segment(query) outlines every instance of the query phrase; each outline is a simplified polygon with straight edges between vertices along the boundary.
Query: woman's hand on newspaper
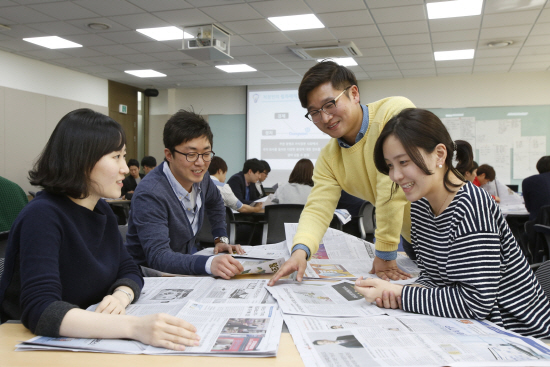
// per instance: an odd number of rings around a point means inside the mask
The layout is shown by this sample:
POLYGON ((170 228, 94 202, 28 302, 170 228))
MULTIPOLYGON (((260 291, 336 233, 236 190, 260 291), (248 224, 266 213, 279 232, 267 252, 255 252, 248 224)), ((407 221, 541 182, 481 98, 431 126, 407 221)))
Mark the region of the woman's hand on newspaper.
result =
POLYGON ((410 274, 403 271, 397 266, 396 260, 391 260, 387 261, 379 258, 380 257, 375 257, 373 262, 373 266, 369 274, 375 274, 382 279, 387 281, 392 280, 405 280, 410 278, 411 276, 410 274))
POLYGON ((214 257, 211 266, 211 271, 213 275, 222 277, 224 279, 229 279, 234 276, 240 274, 244 269, 241 263, 230 255, 220 255, 214 257))
POLYGON ((361 277, 357 279, 355 286, 355 290, 364 296, 367 302, 376 302, 378 307, 397 309, 395 308, 401 308, 401 295, 403 286, 379 279, 364 279, 361 277))
POLYGON ((272 286, 282 277, 290 274, 297 270, 297 275, 296 280, 301 282, 305 271, 307 266, 307 254, 303 249, 299 249, 293 252, 289 260, 287 260, 271 279, 268 284, 268 286, 272 286))
POLYGON ((140 317, 136 317, 136 321, 133 325, 131 338, 152 346, 165 348, 180 351, 185 350, 185 346, 198 346, 200 338, 196 333, 196 327, 184 320, 167 314, 159 313, 140 317))
MULTIPOLYGON (((106 295, 103 299, 98 305, 95 310, 96 313, 102 313, 118 315, 125 315, 125 309, 129 301, 126 295, 122 294, 126 299, 118 297, 114 295, 106 295)), ((121 293, 120 291, 115 293, 121 293)))

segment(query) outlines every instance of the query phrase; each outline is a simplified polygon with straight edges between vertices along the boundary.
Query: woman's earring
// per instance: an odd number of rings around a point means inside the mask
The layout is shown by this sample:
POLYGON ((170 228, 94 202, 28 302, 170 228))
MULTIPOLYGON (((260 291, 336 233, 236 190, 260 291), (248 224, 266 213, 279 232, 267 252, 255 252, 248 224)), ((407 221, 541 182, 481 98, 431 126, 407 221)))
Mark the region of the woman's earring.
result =
POLYGON ((443 165, 441 164, 440 163, 438 167, 440 168, 443 168, 443 165))

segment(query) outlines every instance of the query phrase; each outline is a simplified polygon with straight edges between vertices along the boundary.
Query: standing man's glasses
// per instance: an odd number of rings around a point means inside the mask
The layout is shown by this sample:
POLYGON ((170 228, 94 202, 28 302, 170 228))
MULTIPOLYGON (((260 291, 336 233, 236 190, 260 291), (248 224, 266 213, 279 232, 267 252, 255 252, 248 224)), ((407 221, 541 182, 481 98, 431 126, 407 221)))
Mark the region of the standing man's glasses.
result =
POLYGON ((203 161, 206 162, 210 162, 215 155, 216 154, 212 151, 200 154, 194 152, 188 153, 184 153, 177 151, 179 150, 174 149, 174 151, 180 154, 185 156, 187 161, 190 162, 194 162, 198 160, 199 156, 202 156, 203 161))
POLYGON ((308 112, 305 117, 316 124, 322 120, 322 116, 321 111, 328 115, 333 115, 336 111, 336 102, 348 89, 353 86, 349 86, 343 90, 336 98, 325 103, 320 109, 316 110, 312 110, 308 112))

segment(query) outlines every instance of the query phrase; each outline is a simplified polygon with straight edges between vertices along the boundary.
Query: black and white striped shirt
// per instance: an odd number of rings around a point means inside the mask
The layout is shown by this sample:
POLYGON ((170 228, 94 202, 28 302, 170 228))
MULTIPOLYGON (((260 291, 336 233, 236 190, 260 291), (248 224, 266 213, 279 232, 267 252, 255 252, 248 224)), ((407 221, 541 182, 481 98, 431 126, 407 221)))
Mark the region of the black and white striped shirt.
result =
POLYGON ((438 216, 434 217, 428 201, 424 198, 411 204, 411 237, 421 273, 417 283, 425 287, 404 286, 402 294, 402 304, 405 311, 437 316, 459 318, 487 319, 500 326, 526 336, 550 337, 550 304, 515 240, 498 206, 484 190, 468 183, 461 187, 448 207, 438 216))

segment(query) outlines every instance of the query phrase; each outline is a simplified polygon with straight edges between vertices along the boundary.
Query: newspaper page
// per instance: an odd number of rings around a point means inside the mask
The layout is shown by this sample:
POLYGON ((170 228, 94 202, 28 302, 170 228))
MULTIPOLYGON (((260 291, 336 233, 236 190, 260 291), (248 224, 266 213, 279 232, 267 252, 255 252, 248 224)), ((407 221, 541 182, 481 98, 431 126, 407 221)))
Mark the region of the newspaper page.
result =
MULTIPOLYGON (((240 255, 233 252, 233 257, 238 258, 245 258, 265 260, 274 260, 279 258, 283 258, 287 259, 291 257, 285 241, 281 241, 283 242, 273 244, 254 246, 242 246, 242 247, 246 254, 240 255)), ((213 246, 202 250, 194 254, 196 255, 211 256, 215 255, 213 246)))
MULTIPOLYGON (((247 259, 240 258, 236 259, 243 265, 243 271, 239 274, 245 274, 249 275, 256 274, 271 274, 277 272, 286 260, 282 258, 271 260, 247 259)), ((141 266, 142 272, 145 277, 190 277, 189 275, 185 275, 168 273, 163 272, 153 269, 147 267, 141 266)))
POLYGON ((34 350, 52 350, 91 351, 109 353, 137 354, 174 355, 205 355, 270 357, 276 355, 281 334, 283 319, 282 315, 276 304, 267 305, 249 304, 232 306, 201 303, 193 301, 188 303, 178 312, 176 316, 186 320, 196 326, 201 337, 200 346, 186 347, 185 351, 176 351, 145 345, 136 341, 108 339, 54 338, 38 336, 17 346, 19 351, 34 350))
POLYGON ((276 286, 268 287, 269 292, 277 301, 282 310, 286 314, 291 314, 312 316, 335 317, 353 317, 379 315, 392 313, 393 314, 405 314, 405 312, 400 310, 391 310, 380 308, 373 304, 368 303, 362 295, 354 290, 354 283, 345 281, 341 281, 330 284, 322 284, 300 283, 287 280, 279 281, 276 286))
POLYGON ((536 339, 522 336, 505 330, 487 321, 443 318, 420 315, 409 317, 375 316, 367 318, 320 318, 285 314, 284 319, 306 367, 335 366, 461 366, 546 365, 550 365, 550 348, 536 339))
MULTIPOLYGON (((139 300, 134 304, 127 306, 126 315, 140 316, 164 312, 183 319, 195 325, 201 338, 201 345, 197 347, 187 347, 184 353, 148 346, 137 341, 110 339, 52 338, 38 336, 17 346, 19 350, 48 350, 89 351, 130 354, 184 354, 207 355, 268 357, 276 354, 281 333, 283 319, 277 303, 266 290, 267 280, 254 279, 250 280, 224 280, 207 277, 195 278, 147 278, 139 300)), ((87 310, 93 312, 95 305, 87 310)))
MULTIPOLYGON (((375 249, 374 244, 343 232, 332 228, 328 228, 316 253, 312 255, 309 261, 304 275, 304 279, 343 279, 354 280, 362 276, 365 278, 379 278, 374 274, 369 274, 375 257, 375 249)), ((412 275, 413 279, 409 279, 407 283, 412 283, 419 274, 419 270, 416 264, 406 256, 398 254, 397 263, 402 270, 412 275)), ((292 241, 297 229, 297 223, 285 223, 285 231, 287 242, 292 246, 292 241)))

